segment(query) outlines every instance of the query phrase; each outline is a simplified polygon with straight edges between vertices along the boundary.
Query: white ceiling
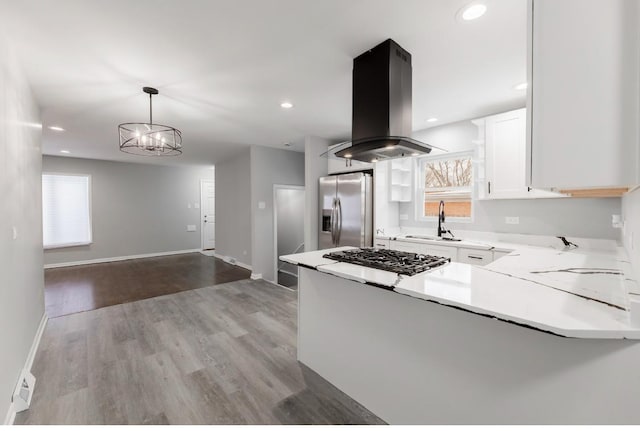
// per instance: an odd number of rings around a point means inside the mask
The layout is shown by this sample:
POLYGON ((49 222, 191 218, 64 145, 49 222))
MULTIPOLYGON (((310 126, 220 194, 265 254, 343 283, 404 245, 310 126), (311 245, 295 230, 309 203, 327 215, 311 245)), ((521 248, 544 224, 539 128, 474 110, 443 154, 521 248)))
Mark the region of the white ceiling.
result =
POLYGON ((211 164, 220 162, 252 144, 284 148, 283 142, 293 142, 291 149, 303 150, 303 136, 312 135, 339 140, 350 138, 352 58, 390 37, 413 55, 413 130, 493 113, 524 105, 525 93, 512 88, 525 80, 526 0, 485 0, 489 11, 477 21, 463 22, 456 19, 456 12, 471 0, 0 0, 3 34, 20 57, 42 111, 44 153, 60 155, 59 150, 69 150, 74 157, 156 163, 211 164), (124 122, 148 121, 148 97, 140 89, 144 85, 158 87, 160 95, 154 97, 154 121, 176 127, 183 132, 184 155, 170 158, 139 157, 118 151, 117 124, 124 122), (284 99, 294 102, 294 109, 283 110, 279 105, 284 99), (66 132, 55 132, 46 128, 51 125, 63 126, 66 132), (439 123, 426 123, 428 117, 438 117, 439 123))

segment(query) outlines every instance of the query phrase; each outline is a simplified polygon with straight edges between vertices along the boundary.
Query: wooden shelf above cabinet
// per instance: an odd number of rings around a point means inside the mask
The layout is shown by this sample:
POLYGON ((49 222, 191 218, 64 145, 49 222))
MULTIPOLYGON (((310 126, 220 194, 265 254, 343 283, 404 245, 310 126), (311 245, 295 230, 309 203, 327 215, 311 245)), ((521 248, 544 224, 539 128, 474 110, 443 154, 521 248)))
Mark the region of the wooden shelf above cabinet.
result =
POLYGON ((626 193, 630 189, 627 187, 617 187, 613 188, 605 188, 583 189, 567 189, 559 190, 560 193, 566 194, 572 197, 592 198, 613 197, 619 197, 626 193))

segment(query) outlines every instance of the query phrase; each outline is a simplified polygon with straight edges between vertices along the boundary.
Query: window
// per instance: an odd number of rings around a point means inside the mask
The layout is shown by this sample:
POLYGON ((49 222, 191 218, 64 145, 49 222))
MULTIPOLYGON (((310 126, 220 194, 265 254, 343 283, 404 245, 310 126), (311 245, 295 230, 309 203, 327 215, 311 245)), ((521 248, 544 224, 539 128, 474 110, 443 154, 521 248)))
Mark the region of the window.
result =
POLYGON ((448 218, 457 218, 461 220, 471 220, 472 214, 472 180, 473 176, 472 165, 472 158, 470 153, 460 153, 436 158, 423 158, 419 160, 419 172, 418 197, 417 202, 419 203, 418 214, 419 218, 426 218, 437 217, 439 204, 441 200, 445 202, 445 213, 448 218))
POLYGON ((55 248, 90 244, 92 240, 90 203, 90 176, 86 175, 60 174, 42 174, 43 223, 43 240, 44 248, 55 248))

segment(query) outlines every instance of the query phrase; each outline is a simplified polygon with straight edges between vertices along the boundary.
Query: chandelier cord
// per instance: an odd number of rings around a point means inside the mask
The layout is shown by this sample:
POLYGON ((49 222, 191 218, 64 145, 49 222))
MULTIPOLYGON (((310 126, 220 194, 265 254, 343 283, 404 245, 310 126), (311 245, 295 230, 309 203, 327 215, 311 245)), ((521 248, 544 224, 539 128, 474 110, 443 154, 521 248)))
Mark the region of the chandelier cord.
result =
POLYGON ((150 92, 149 96, 150 100, 150 127, 153 123, 152 118, 152 95, 150 92))

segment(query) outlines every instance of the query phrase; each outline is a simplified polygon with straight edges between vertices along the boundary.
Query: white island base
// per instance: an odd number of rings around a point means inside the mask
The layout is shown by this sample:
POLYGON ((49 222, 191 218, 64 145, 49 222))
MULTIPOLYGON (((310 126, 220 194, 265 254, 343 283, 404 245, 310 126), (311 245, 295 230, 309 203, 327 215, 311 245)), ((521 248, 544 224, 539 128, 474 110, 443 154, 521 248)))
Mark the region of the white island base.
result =
POLYGON ((640 343, 621 339, 588 339, 568 338, 404 295, 299 266, 299 310, 298 359, 389 424, 640 424, 640 343))

